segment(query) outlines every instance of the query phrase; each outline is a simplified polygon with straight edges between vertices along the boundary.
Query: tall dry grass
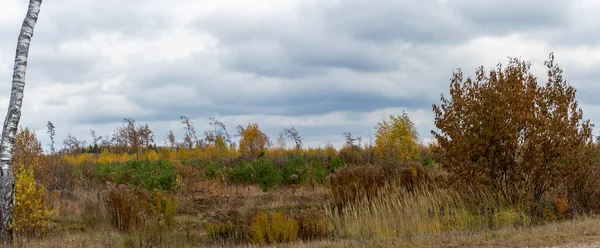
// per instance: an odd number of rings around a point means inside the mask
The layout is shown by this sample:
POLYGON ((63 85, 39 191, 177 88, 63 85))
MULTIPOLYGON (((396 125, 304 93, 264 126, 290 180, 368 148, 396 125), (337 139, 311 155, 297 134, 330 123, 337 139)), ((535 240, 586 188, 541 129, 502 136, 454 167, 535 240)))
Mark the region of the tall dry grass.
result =
POLYGON ((409 191, 404 187, 392 185, 387 185, 374 196, 362 199, 341 209, 327 209, 327 216, 332 222, 335 235, 342 238, 371 238, 412 237, 420 235, 447 232, 459 232, 511 226, 518 226, 529 225, 531 221, 524 211, 505 206, 502 202, 490 195, 475 191, 468 193, 459 192, 453 189, 433 186, 422 186, 409 191))

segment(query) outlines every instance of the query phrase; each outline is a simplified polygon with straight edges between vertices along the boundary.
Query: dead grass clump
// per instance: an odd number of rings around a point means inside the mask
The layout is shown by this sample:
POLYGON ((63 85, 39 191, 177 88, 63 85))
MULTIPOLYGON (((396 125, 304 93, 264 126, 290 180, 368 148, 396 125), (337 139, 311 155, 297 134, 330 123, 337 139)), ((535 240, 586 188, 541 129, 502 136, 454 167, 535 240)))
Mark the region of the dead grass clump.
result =
POLYGON ((366 198, 368 200, 372 199, 384 185, 386 185, 387 178, 383 167, 379 166, 367 165, 369 166, 350 166, 337 170, 330 178, 332 192, 336 206, 340 210, 353 203, 358 199, 366 198))
POLYGON ((331 224, 326 214, 325 210, 317 208, 311 208, 309 209, 303 210, 294 218, 297 220, 299 229, 298 234, 300 239, 307 241, 312 240, 318 240, 330 238, 329 237, 332 229, 331 224))
POLYGON ((109 183, 107 191, 106 208, 108 211, 110 221, 114 228, 122 232, 130 232, 135 230, 141 226, 142 222, 141 214, 143 213, 146 204, 149 200, 150 196, 146 191, 139 189, 133 189, 124 185, 115 186, 109 183))
POLYGON ((521 226, 528 225, 531 221, 524 211, 509 207, 505 207, 492 197, 486 196, 477 198, 479 206, 472 205, 469 200, 469 196, 452 189, 443 189, 436 187, 420 187, 411 191, 403 187, 395 185, 386 185, 375 197, 365 198, 344 208, 340 211, 327 211, 328 217, 333 220, 334 229, 340 237, 353 238, 362 238, 411 237, 418 235, 446 232, 456 232, 513 226, 521 226))
POLYGON ((79 203, 81 211, 81 215, 85 224, 90 227, 95 227, 102 223, 105 223, 108 217, 106 206, 104 203, 105 202, 104 195, 101 194, 100 191, 94 191, 87 194, 82 194, 79 199, 79 203))

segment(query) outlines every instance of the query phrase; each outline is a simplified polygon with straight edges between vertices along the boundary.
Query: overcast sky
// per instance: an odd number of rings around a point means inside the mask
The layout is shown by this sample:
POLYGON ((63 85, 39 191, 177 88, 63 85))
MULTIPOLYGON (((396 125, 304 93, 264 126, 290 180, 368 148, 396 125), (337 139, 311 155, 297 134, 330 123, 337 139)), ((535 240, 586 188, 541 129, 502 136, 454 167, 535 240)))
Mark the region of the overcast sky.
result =
MULTIPOLYGON (((433 124, 432 104, 439 102, 440 94, 448 94, 449 79, 454 69, 460 68, 470 76, 479 64, 489 68, 512 57, 519 57, 530 62, 540 79, 545 79, 543 61, 553 52, 567 79, 578 91, 578 99, 586 117, 596 123, 600 122, 600 98, 595 95, 599 91, 600 61, 600 2, 591 0, 554 0, 538 1, 502 0, 251 0, 44 0, 31 48, 21 125, 35 130, 45 146, 48 142, 45 125, 49 120, 55 124, 59 144, 68 133, 89 141, 89 130, 94 129, 101 135, 110 135, 126 116, 150 125, 155 132, 158 145, 163 143, 170 128, 180 137, 183 132, 178 119, 181 115, 191 116, 199 133, 209 128, 208 117, 215 117, 225 123, 232 133, 239 124, 255 122, 273 139, 284 128, 296 126, 308 146, 343 145, 343 132, 350 132, 368 142, 377 122, 390 115, 406 111, 415 123, 422 140, 428 141, 433 124)), ((27 6, 27 0, 0 0, 0 114, 4 116, 8 102, 16 41, 27 6)))

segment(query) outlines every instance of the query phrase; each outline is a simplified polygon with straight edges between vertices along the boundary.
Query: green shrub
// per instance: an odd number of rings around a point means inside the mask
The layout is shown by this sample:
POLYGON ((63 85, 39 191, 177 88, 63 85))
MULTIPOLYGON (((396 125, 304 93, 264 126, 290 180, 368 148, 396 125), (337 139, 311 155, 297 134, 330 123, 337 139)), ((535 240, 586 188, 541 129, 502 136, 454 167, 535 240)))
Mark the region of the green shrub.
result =
POLYGON ((293 155, 287 157, 285 166, 282 169, 283 183, 290 185, 293 184, 306 184, 308 177, 308 170, 304 156, 297 155, 293 155))
POLYGON ((132 160, 124 164, 112 163, 98 165, 97 170, 100 180, 112 182, 119 184, 127 184, 141 187, 147 190, 152 190, 156 189, 161 190, 173 190, 176 186, 176 168, 172 163, 166 160, 151 161, 145 160, 136 161, 132 160))
POLYGON ((328 168, 330 173, 334 173, 337 169, 344 167, 344 162, 341 157, 337 157, 337 156, 333 158, 329 161, 329 165, 328 168))
POLYGON ((227 178, 229 182, 236 183, 251 184, 253 181, 253 175, 252 166, 247 163, 243 163, 239 165, 235 165, 227 170, 227 178))
POLYGON ((217 175, 218 170, 220 166, 217 162, 209 162, 205 165, 204 170, 204 174, 205 178, 211 179, 215 179, 217 175))
POLYGON ((282 179, 282 171, 274 165, 273 161, 265 159, 256 160, 253 164, 255 176, 260 188, 265 191, 277 187, 281 183, 282 179))
POLYGON ((310 174, 311 180, 313 183, 322 184, 326 184, 329 173, 328 172, 321 161, 314 161, 310 169, 310 174))

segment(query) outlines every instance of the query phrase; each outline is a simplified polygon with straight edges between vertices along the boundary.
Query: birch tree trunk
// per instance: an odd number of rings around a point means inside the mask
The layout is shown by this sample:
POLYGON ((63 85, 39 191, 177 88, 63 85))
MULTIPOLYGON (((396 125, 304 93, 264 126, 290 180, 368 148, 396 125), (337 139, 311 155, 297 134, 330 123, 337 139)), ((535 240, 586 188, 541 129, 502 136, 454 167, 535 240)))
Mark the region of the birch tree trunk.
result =
POLYGON ((14 69, 12 83, 11 95, 6 118, 3 127, 0 143, 0 245, 3 247, 12 247, 13 243, 13 233, 10 227, 13 217, 13 212, 15 197, 15 186, 12 168, 12 151, 14 139, 20 121, 22 101, 24 92, 26 69, 30 44, 34 28, 37 21, 42 0, 30 0, 27 13, 22 25, 18 39, 14 64, 14 69))

